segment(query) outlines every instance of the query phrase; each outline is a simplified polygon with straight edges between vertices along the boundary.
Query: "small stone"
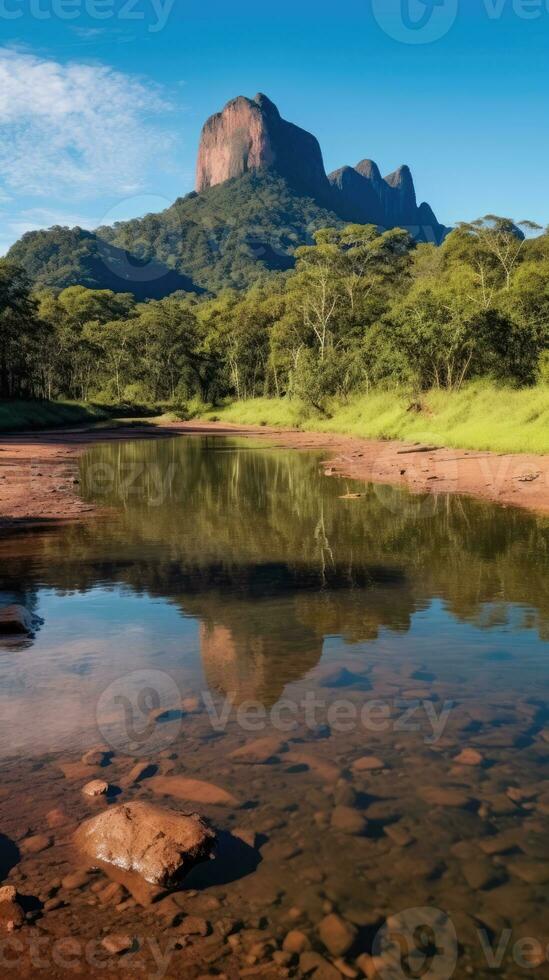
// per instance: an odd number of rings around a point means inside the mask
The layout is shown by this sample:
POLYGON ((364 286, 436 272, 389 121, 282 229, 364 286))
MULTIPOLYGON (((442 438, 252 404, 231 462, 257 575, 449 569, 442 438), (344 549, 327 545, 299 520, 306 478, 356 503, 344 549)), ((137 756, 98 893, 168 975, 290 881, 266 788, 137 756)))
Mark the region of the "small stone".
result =
POLYGON ((366 953, 359 956, 355 961, 356 964, 368 980, 373 980, 379 976, 377 972, 377 966, 374 957, 366 953))
POLYGON ((434 786, 422 787, 418 790, 418 795, 427 803, 433 806, 438 806, 456 808, 468 808, 473 801, 467 793, 457 788, 452 787, 434 786))
POLYGON ((84 795, 91 797, 96 797, 107 794, 109 787, 108 783, 102 780, 92 780, 83 787, 82 791, 84 795))
POLYGON ((67 891, 77 890, 88 884, 89 880, 89 874, 85 871, 76 871, 64 877, 61 882, 62 888, 67 891))
POLYGON ((133 766, 128 774, 120 780, 120 786, 123 788, 127 788, 134 785, 142 780, 155 775, 157 771, 157 767, 147 762, 140 762, 133 766))
POLYGON ((354 772, 367 772, 379 770, 385 768, 385 764, 376 756, 363 756, 353 762, 351 767, 354 772))
POLYGON ((106 937, 102 941, 102 946, 112 955, 121 955, 133 948, 134 941, 129 935, 111 935, 106 937))
POLYGON ((284 951, 294 954, 300 954, 311 948, 310 942, 306 934, 298 930, 291 930, 286 936, 282 945, 284 951))
POLYGON ((215 931, 221 935, 221 937, 225 939, 238 930, 239 924, 236 920, 226 917, 225 917, 218 920, 215 924, 215 931))
POLYGON ((319 935, 323 944, 330 953, 335 956, 341 956, 349 951, 356 939, 357 933, 357 929, 335 913, 331 913, 324 918, 320 923, 318 929, 319 935))
POLYGON ((457 764, 467 766, 477 766, 482 764, 483 760, 482 754, 478 751, 472 748, 464 748, 454 760, 457 764))
POLYGON ((52 897, 45 902, 43 908, 45 912, 50 912, 62 907, 66 905, 64 901, 61 897, 52 897))
POLYGON ((181 935, 186 936, 198 935, 203 937, 208 935, 210 930, 210 924, 205 919, 195 916, 186 916, 178 927, 178 931, 181 935))
POLYGON ((32 855, 40 853, 48 848, 52 845, 52 838, 46 835, 38 834, 25 839, 20 843, 19 848, 22 855, 32 855))
POLYGON ((120 884, 116 882, 111 882, 98 893, 98 897, 102 905, 113 904, 117 904, 124 898, 124 890, 120 884))
POLYGON ((462 873, 470 888, 476 891, 477 890, 488 888, 497 878, 495 870, 489 861, 478 857, 476 860, 463 862, 461 866, 462 873))
POLYGON ((287 917, 289 919, 292 921, 298 921, 304 917, 304 913, 302 909, 298 907, 293 906, 288 910, 287 917))
POLYGON ((334 794, 334 800, 336 804, 349 807, 353 807, 357 804, 358 795, 353 786, 349 782, 342 781, 336 788, 334 794))
POLYGON ((384 832, 398 847, 406 847, 415 842, 416 838, 402 825, 398 823, 393 824, 389 824, 384 827, 384 832))
POLYGON ((301 973, 306 976, 312 973, 315 980, 341 980, 341 976, 340 971, 322 956, 317 953, 308 951, 300 955, 299 965, 301 973))
POLYGON ((544 885, 549 883, 549 863, 545 863, 527 858, 516 858, 507 865, 508 869, 512 874, 531 885, 544 885))
POLYGON ((514 787, 508 787, 506 794, 510 800, 519 804, 533 800, 535 797, 539 795, 539 789, 535 787, 522 788, 514 787))
POLYGON ((92 748, 83 755, 81 760, 85 765, 93 767, 99 767, 105 765, 109 760, 109 754, 102 748, 92 748))
POLYGON ((359 836, 365 833, 367 826, 367 821, 361 813, 351 807, 345 806, 337 806, 333 811, 331 821, 332 828, 342 833, 352 836, 359 836))
POLYGON ((188 696, 190 697, 183 698, 181 702, 181 707, 185 713, 190 714, 196 713, 201 710, 201 706, 200 699, 195 696, 188 696))
POLYGON ((267 737, 256 739, 246 743, 229 754, 229 758, 239 763, 260 764, 267 764, 275 760, 288 749, 288 745, 284 740, 277 736, 267 736, 267 737))
POLYGON ((292 953, 281 950, 277 950, 273 952, 272 957, 273 962, 282 967, 289 966, 292 960, 292 953))
POLYGON ((8 885, 0 888, 0 929, 8 932, 12 932, 20 927, 24 924, 25 918, 23 911, 17 901, 17 892, 14 886, 8 885))
POLYGON ((353 967, 348 964, 341 958, 337 958, 334 962, 334 966, 338 969, 343 976, 349 978, 349 980, 355 980, 359 976, 359 972, 353 967))
POLYGON ((519 833, 515 829, 503 831, 490 837, 483 838, 479 841, 479 845, 485 854, 492 855, 503 854, 517 848, 519 833))
POLYGON ((46 815, 46 821, 50 829, 56 829, 65 824, 68 819, 66 812, 61 808, 56 808, 49 811, 46 815))

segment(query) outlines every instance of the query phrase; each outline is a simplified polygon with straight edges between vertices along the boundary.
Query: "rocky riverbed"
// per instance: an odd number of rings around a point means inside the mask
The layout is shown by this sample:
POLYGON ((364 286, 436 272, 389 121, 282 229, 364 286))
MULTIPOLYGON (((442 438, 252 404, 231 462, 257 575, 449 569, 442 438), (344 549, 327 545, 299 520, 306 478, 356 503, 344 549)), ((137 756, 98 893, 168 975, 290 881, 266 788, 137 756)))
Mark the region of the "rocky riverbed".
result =
MULTIPOLYGON (((526 951, 539 977, 547 975, 545 952, 549 938, 545 904, 549 879, 549 779, 539 779, 549 752, 549 730, 543 726, 536 700, 495 697, 482 702, 464 699, 453 712, 438 744, 426 744, 427 729, 407 734, 398 731, 341 733, 324 726, 313 732, 305 725, 287 737, 274 729, 251 738, 232 726, 222 735, 212 731, 210 719, 199 701, 185 714, 181 739, 151 759, 122 756, 105 745, 91 746, 83 757, 53 756, 5 764, 0 795, 2 886, 16 889, 16 902, 0 902, 4 935, 15 941, 2 949, 17 961, 17 977, 35 977, 33 957, 40 948, 51 977, 65 976, 70 969, 86 976, 125 975, 132 959, 142 975, 176 977, 312 976, 319 980, 360 977, 393 977, 390 957, 378 936, 405 909, 430 908, 447 917, 456 935, 457 964, 450 977, 493 977, 486 953, 507 936, 500 976, 521 976, 513 951, 516 942, 531 936, 537 945, 526 951), (139 801, 180 813, 199 809, 218 834, 217 857, 195 867, 175 891, 146 881, 143 876, 85 855, 73 837, 85 821, 132 801, 139 801), (94 797, 82 792, 92 779, 104 782, 108 790, 94 797)), ((379 670, 369 676, 375 696, 426 694, 413 680, 379 670)), ((364 698, 354 682, 345 689, 346 700, 360 705, 364 698)), ((448 692, 435 678, 429 686, 429 697, 444 700, 448 692)))

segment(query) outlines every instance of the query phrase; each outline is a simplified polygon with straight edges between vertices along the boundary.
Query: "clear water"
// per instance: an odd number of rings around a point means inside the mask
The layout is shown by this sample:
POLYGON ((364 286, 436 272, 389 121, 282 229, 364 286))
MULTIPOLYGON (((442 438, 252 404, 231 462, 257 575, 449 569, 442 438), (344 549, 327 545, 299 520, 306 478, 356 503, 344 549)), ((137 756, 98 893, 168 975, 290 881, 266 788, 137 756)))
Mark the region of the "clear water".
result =
MULTIPOLYGON (((59 760, 77 760, 89 746, 105 741, 114 749, 113 767, 129 759, 149 759, 169 775, 197 776, 233 793, 235 805, 201 807, 219 827, 246 826, 268 837, 259 868, 232 888, 240 904, 261 884, 259 905, 280 925, 291 906, 304 906, 313 931, 328 902, 363 929, 411 907, 436 907, 450 914, 461 945, 455 975, 491 975, 478 933, 543 938, 549 863, 549 740, 549 523, 548 519, 455 496, 417 497, 384 486, 365 486, 324 476, 320 455, 218 436, 107 444, 92 448, 81 461, 81 493, 108 509, 91 523, 5 538, 0 545, 2 599, 22 601, 43 620, 30 644, 0 649, 0 749, 6 798, 0 800, 9 823, 38 771, 37 811, 68 791, 55 766, 59 760), (263 765, 237 763, 230 754, 245 742, 269 736, 287 743, 263 765), (333 824, 338 802, 365 818, 363 833, 350 833, 333 824), (486 855, 480 843, 506 829, 515 832, 516 843, 505 852, 486 855), (351 764, 363 755, 376 756, 384 767, 357 773, 351 764), (432 787, 466 796, 462 806, 430 798, 432 787), (481 765, 460 765, 454 760, 465 747, 480 752, 481 765), (407 832, 406 847, 387 832, 392 825, 407 832), (476 882, 470 866, 477 864, 487 872, 476 882)), ((131 795, 183 807, 183 802, 143 780, 131 795)), ((497 972, 508 977, 525 976, 511 942, 497 972)), ((75 820, 83 808, 76 789, 69 805, 75 820)), ((548 969, 544 953, 535 975, 548 969)))

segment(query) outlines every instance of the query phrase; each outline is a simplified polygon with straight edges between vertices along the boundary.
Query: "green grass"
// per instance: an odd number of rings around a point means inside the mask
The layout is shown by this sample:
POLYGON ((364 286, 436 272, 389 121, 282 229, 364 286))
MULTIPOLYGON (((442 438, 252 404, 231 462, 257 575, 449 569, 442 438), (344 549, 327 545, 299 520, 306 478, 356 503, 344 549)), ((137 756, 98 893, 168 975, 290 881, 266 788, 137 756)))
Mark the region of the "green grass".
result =
POLYGON ((110 413, 107 408, 79 402, 9 400, 0 402, 0 432, 10 432, 43 429, 101 421, 110 417, 110 413))
POLYGON ((259 399, 233 403, 205 416, 229 422, 341 433, 368 438, 428 442, 437 445, 498 452, 512 452, 549 453, 549 384, 525 389, 515 389, 486 382, 469 383, 459 392, 430 391, 422 396, 419 411, 410 407, 415 400, 401 391, 377 391, 350 399, 344 404, 333 404, 330 409, 330 417, 323 417, 299 403, 281 399, 259 399))

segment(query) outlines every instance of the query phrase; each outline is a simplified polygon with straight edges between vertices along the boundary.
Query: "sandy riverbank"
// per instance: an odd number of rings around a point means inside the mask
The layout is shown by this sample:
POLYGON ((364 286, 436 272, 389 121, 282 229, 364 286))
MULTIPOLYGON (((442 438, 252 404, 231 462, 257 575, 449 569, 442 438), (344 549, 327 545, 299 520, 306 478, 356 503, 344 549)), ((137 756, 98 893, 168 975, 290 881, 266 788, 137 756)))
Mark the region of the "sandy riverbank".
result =
POLYGON ((78 458, 90 446, 99 442, 198 434, 253 436, 275 441, 277 445, 298 449, 316 449, 325 453, 326 471, 335 476, 402 486, 415 493, 461 493, 475 496, 505 505, 515 506, 549 514, 549 456, 498 454, 449 449, 431 449, 398 442, 380 442, 333 434, 278 430, 269 428, 193 421, 108 429, 62 430, 4 437, 0 441, 0 527, 15 529, 85 519, 97 513, 97 508, 79 497, 78 458))

